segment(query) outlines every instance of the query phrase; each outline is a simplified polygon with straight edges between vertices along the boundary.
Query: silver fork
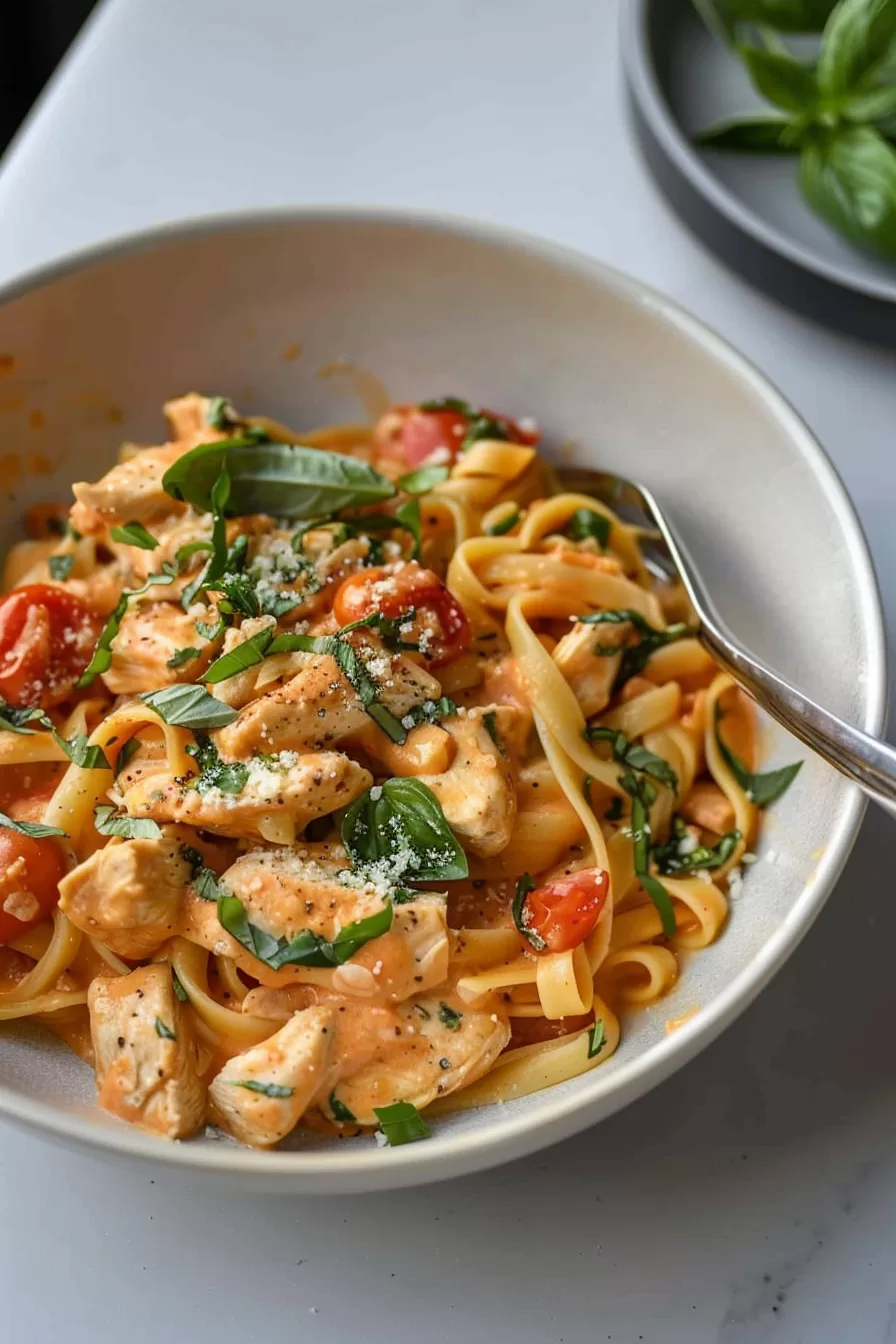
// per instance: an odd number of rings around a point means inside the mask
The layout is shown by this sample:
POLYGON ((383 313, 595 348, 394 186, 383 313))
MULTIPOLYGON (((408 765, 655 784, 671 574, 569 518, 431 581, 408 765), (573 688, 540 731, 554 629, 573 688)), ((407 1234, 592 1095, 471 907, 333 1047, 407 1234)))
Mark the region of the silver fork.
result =
POLYGON ((564 487, 590 494, 609 505, 625 521, 643 528, 642 550, 647 568, 664 581, 681 581, 699 622, 695 633, 719 665, 739 682, 763 708, 824 759, 857 784, 890 814, 896 817, 896 749, 840 719, 782 678, 742 645, 721 618, 684 546, 649 489, 611 473, 582 469, 559 471, 564 487))

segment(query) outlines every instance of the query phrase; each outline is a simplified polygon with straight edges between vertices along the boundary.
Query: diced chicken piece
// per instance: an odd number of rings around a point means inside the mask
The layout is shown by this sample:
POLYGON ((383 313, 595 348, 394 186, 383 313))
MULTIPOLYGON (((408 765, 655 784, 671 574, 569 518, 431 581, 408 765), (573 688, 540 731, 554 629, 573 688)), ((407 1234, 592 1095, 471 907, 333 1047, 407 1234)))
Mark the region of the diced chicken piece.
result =
POLYGON ((613 684, 621 662, 621 654, 596 654, 595 649, 622 649, 631 635, 632 627, 629 622, 600 624, 596 626, 577 622, 568 633, 563 636, 551 653, 553 660, 571 687, 587 719, 605 709, 611 698, 613 684))
POLYGON ((225 836, 289 843, 313 820, 350 804, 373 783, 371 774, 349 758, 336 752, 311 753, 301 756, 286 751, 278 756, 248 761, 248 776, 240 793, 227 793, 214 786, 203 791, 172 775, 168 769, 152 771, 131 784, 134 773, 124 771, 110 797, 122 805, 131 817, 149 817, 158 822, 181 822, 225 836))
POLYGON ((725 834, 733 828, 735 819, 733 807, 719 787, 710 781, 697 781, 681 804, 679 810, 684 819, 719 835, 725 834))
POLYGON ((199 680, 220 645, 220 639, 211 641, 196 630, 196 619, 208 623, 209 610, 198 603, 189 613, 169 602, 147 603, 130 603, 121 621, 120 628, 112 643, 112 664, 103 675, 107 687, 115 694, 132 694, 159 689, 177 682, 199 680), (196 650, 195 655, 183 660, 178 656, 196 650))
POLYGON ((139 968, 126 976, 94 978, 87 993, 100 1106, 119 1118, 171 1139, 188 1137, 203 1123, 206 1092, 197 1071, 196 1050, 185 1013, 174 992, 171 968, 164 962, 139 968))
POLYGON ((65 876, 60 883, 60 907, 76 927, 97 938, 118 955, 135 961, 149 957, 176 932, 180 904, 194 872, 190 862, 184 856, 184 848, 193 848, 211 863, 212 850, 189 827, 163 826, 161 838, 139 838, 109 844, 95 851, 90 857, 65 876))
POLYGON ((177 443, 143 450, 134 457, 114 467, 96 483, 78 482, 72 486, 76 501, 71 511, 71 520, 74 527, 83 534, 99 533, 109 526, 133 520, 145 523, 153 519, 177 511, 177 506, 162 488, 162 478, 169 467, 184 451, 177 443))
POLYGON ((442 996, 417 997, 394 1009, 398 1022, 391 1035, 383 1033, 371 1059, 359 1067, 352 1055, 350 1036, 356 1028, 350 1013, 336 1015, 336 1040, 333 1048, 326 1095, 317 1098, 324 1109, 331 1093, 362 1124, 377 1124, 375 1109, 400 1101, 409 1102, 421 1110, 437 1098, 464 1088, 487 1072, 511 1038, 509 1024, 494 1006, 472 1009, 455 996, 447 992, 442 996))
POLYGON ((449 769, 441 774, 422 775, 418 778, 435 793, 449 824, 465 848, 482 857, 494 856, 508 844, 513 830, 517 804, 510 758, 503 746, 494 741, 489 731, 492 720, 488 715, 494 712, 496 733, 500 741, 499 712, 475 709, 462 716, 454 716, 443 721, 443 726, 456 742, 456 755, 449 769))
MULTIPOLYGON (((252 751, 317 750, 342 741, 369 725, 370 720, 354 689, 331 656, 295 655, 305 660, 301 671, 282 686, 247 705, 234 723, 219 731, 219 743, 222 753, 233 758, 245 757, 252 751)), ((400 720, 413 707, 440 696, 442 687, 434 677, 404 655, 392 655, 372 641, 363 640, 355 646, 370 675, 380 688, 380 701, 400 720)))
MULTIPOLYGON (((382 896, 370 888, 344 885, 338 875, 346 870, 346 861, 328 858, 329 851, 318 845, 296 849, 254 850, 240 857, 222 876, 221 885, 242 900, 249 923, 278 938, 291 940, 304 929, 331 940, 341 929, 377 913, 383 906, 382 896)), ((374 1002, 398 1001, 443 981, 448 971, 449 945, 443 897, 422 892, 417 900, 395 906, 390 931, 362 945, 350 960, 330 972, 331 987, 344 995, 374 1002)), ((181 934, 215 953, 231 956, 239 966, 264 984, 282 985, 301 978, 301 968, 287 967, 274 972, 250 953, 219 924, 216 905, 187 893, 181 934)))
POLYGON ((328 1007, 312 1007, 296 1015, 275 1034, 247 1051, 228 1060, 209 1087, 210 1118, 243 1143, 262 1148, 276 1144, 294 1129, 325 1077, 333 1035, 334 1010, 328 1007))
MULTIPOLYGON (((222 432, 215 429, 209 424, 209 414, 213 399, 197 392, 191 392, 180 397, 171 399, 164 403, 163 409, 169 435, 172 441, 181 442, 188 439, 192 447, 199 442, 211 442, 218 438, 224 437, 233 432, 233 425, 228 425, 222 432)), ((239 425, 239 419, 237 415, 234 423, 239 425)))

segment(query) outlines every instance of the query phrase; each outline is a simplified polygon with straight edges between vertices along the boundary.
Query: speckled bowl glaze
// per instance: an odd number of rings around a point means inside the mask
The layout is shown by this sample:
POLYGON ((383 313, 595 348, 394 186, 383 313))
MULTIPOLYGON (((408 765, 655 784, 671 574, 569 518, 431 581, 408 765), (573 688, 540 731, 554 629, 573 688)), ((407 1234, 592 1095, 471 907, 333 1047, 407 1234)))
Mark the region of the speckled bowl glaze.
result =
MULTIPOLYGON (((361 417, 382 392, 403 401, 450 392, 541 421, 550 450, 573 439, 575 459, 643 478, 668 507, 731 625, 761 655, 821 701, 871 732, 881 731, 885 713, 885 656, 880 606, 868 551, 848 498, 821 448, 782 397, 738 353, 670 301, 586 256, 534 238, 468 220, 361 209, 306 208, 189 222, 105 245, 23 276, 0 293, 0 425, 4 434, 6 541, 18 536, 21 509, 36 499, 67 496, 71 479, 97 477, 110 463, 122 437, 158 442, 162 400, 190 388, 229 393, 243 409, 266 412, 297 427, 361 417)), ((381 1150, 371 1138, 337 1143, 300 1135, 289 1149, 262 1154, 209 1138, 168 1145, 104 1117, 93 1105, 93 1074, 52 1037, 28 1026, 0 1034, 0 1114, 52 1137, 102 1152, 203 1172, 232 1185, 282 1192, 345 1192, 381 1189, 450 1177, 518 1157, 597 1122, 652 1088, 695 1055, 741 1012, 792 952, 827 899, 856 834, 864 806, 859 791, 817 760, 809 759, 791 791, 770 810, 753 865, 719 942, 688 960, 676 990, 658 1007, 626 1017, 620 1050, 604 1066, 558 1087, 496 1107, 439 1119, 429 1142, 381 1150), (674 1034, 665 1024, 697 1009, 674 1034)), ((770 765, 806 754, 783 730, 769 727, 766 742, 770 765)))

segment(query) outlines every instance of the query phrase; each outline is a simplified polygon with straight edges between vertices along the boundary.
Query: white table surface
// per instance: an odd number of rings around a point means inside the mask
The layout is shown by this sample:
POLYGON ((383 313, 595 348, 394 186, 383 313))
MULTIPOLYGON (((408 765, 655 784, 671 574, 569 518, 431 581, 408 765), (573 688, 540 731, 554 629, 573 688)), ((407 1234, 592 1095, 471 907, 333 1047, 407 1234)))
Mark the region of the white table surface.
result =
MULTIPOLYGON (((73 1154, 4 1126, 0 1135, 0 1260, 8 1338, 20 1341, 259 1341, 273 1338, 398 1344, 441 1339, 689 1344, 869 1344, 896 1339, 896 1093, 892 829, 871 815, 835 896, 797 954, 757 1004, 695 1063, 620 1116, 550 1151, 485 1175, 389 1196, 328 1200, 230 1198, 209 1185, 73 1154)), ((673 295, 739 346, 784 389, 830 450, 857 504, 874 551, 891 617, 896 603, 893 436, 896 357, 805 322, 750 289, 701 250, 658 197, 634 148, 624 112, 617 47, 618 0, 110 0, 90 24, 0 172, 0 271, 5 275, 102 236, 205 210, 290 201, 397 203, 458 210, 539 231, 603 257, 673 295)))

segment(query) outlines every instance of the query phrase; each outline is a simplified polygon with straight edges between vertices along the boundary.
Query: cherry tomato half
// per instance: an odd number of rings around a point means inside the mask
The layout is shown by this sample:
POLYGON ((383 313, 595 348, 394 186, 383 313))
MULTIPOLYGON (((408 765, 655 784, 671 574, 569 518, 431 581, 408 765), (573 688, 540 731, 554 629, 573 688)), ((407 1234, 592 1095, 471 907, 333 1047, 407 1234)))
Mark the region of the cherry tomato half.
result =
POLYGON ((606 900, 609 888, 609 878, 606 871, 596 867, 578 871, 539 886, 526 896, 523 913, 523 921, 528 929, 539 935, 546 945, 544 952, 561 952, 571 950, 585 941, 595 927, 606 900))
POLYGON ((360 571, 345 580, 336 592, 333 610, 340 625, 347 625, 377 611, 391 619, 413 611, 408 632, 402 636, 409 643, 420 643, 420 651, 429 667, 437 667, 454 659, 466 649, 470 640, 469 624, 461 606, 435 573, 411 562, 394 571, 380 566, 360 571))
POLYGON ((538 433, 522 429, 515 421, 486 409, 472 408, 466 413, 458 409, 425 409, 411 405, 399 405, 386 412, 376 424, 373 434, 374 453, 377 460, 402 464, 413 469, 439 450, 448 450, 451 462, 456 460, 464 440, 474 420, 480 418, 496 421, 501 429, 501 437, 515 443, 534 445, 538 440, 538 433))
POLYGON ((63 589, 44 584, 32 584, 14 590, 0 601, 0 696, 15 706, 38 706, 45 709, 58 704, 69 695, 90 659, 99 631, 99 619, 81 600, 63 589))
POLYGON ((0 832, 0 945, 5 945, 19 937, 51 913, 58 901, 58 885, 66 871, 65 857, 58 843, 52 838, 35 839, 4 828, 0 832))

